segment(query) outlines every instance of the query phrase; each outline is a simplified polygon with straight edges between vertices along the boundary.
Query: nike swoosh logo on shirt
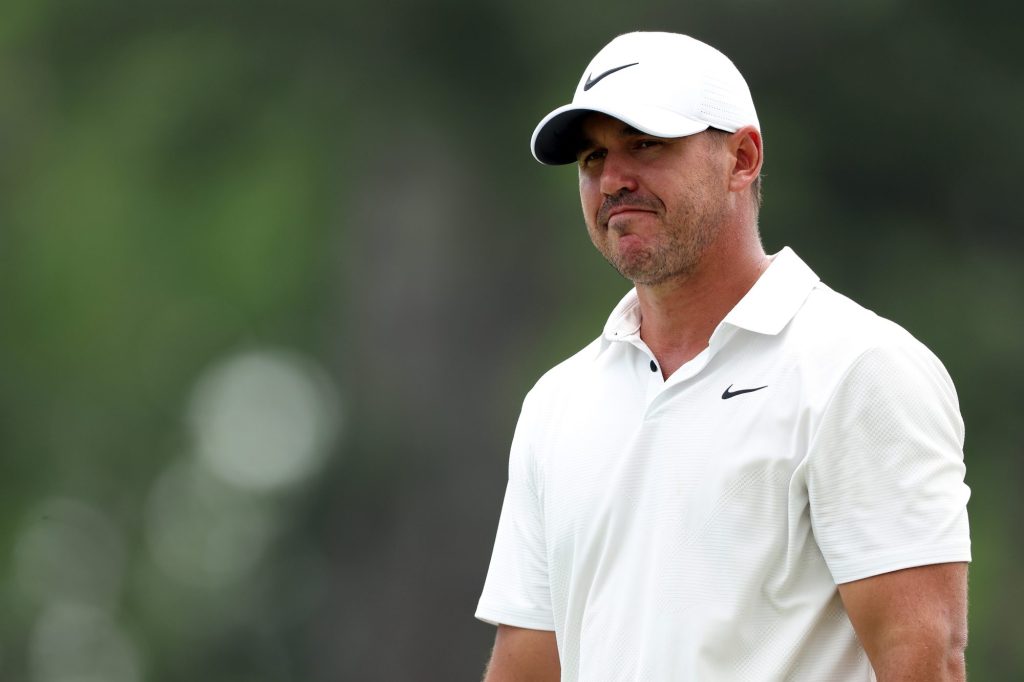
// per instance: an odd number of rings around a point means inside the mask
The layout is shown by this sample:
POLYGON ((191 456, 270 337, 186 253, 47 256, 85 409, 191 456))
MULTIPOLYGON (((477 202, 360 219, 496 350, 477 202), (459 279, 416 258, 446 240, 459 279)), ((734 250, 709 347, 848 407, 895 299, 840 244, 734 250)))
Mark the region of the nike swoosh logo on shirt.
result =
POLYGON ((731 398, 739 395, 756 391, 763 389, 767 387, 767 385, 755 388, 744 389, 740 389, 735 391, 731 391, 732 387, 732 383, 723 393, 721 397, 723 400, 731 398))

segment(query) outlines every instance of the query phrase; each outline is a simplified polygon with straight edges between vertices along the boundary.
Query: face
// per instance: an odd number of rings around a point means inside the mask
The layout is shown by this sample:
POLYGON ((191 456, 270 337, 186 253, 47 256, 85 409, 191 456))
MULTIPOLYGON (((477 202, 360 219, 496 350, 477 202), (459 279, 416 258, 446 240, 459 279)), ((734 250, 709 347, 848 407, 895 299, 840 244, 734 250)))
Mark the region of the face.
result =
POLYGON ((585 141, 578 156, 581 203, 589 234, 597 249, 624 276, 638 285, 652 286, 692 273, 715 238, 726 215, 728 187, 722 147, 710 133, 703 133, 681 138, 660 138, 642 133, 616 119, 600 114, 591 114, 583 123, 581 131, 585 141))

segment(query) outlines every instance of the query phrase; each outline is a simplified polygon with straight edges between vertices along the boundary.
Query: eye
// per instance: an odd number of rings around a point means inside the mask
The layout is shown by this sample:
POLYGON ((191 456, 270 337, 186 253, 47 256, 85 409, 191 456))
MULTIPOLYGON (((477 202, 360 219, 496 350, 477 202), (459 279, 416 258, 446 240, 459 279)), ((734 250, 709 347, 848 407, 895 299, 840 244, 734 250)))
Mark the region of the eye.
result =
POLYGON ((579 165, 584 168, 603 158, 605 154, 605 151, 600 149, 595 149, 591 150, 585 150, 581 152, 578 158, 579 165))
POLYGON ((660 146, 663 144, 661 140, 648 138, 643 138, 636 141, 635 147, 639 149, 646 149, 655 147, 660 146))

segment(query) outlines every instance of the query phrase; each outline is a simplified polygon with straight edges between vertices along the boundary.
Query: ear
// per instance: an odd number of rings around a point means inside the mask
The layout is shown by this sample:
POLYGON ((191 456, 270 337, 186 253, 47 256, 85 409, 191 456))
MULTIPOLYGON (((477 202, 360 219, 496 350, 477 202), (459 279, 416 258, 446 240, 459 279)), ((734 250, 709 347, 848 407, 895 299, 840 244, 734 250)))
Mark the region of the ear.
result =
POLYGON ((754 126, 747 126, 738 130, 730 136, 728 145, 733 163, 730 171, 729 190, 735 192, 741 191, 750 185, 759 175, 763 161, 763 144, 760 132, 754 126))

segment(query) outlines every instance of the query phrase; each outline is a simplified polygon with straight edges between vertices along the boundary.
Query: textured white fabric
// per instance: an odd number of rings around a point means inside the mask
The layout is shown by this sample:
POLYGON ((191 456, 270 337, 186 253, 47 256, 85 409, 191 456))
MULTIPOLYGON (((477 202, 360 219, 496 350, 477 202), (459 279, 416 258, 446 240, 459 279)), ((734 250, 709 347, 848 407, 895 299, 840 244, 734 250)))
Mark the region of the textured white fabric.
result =
POLYGON ((713 333, 708 348, 664 382, 639 334, 639 311, 633 291, 616 307, 601 337, 545 375, 526 398, 511 450, 508 486, 488 575, 476 616, 487 622, 556 631, 563 681, 752 680, 862 681, 875 679, 839 599, 836 584, 911 566, 971 560, 962 455, 963 428, 954 387, 938 359, 905 331, 831 290, 787 247, 713 333), (723 399, 723 391, 763 388, 723 399))

